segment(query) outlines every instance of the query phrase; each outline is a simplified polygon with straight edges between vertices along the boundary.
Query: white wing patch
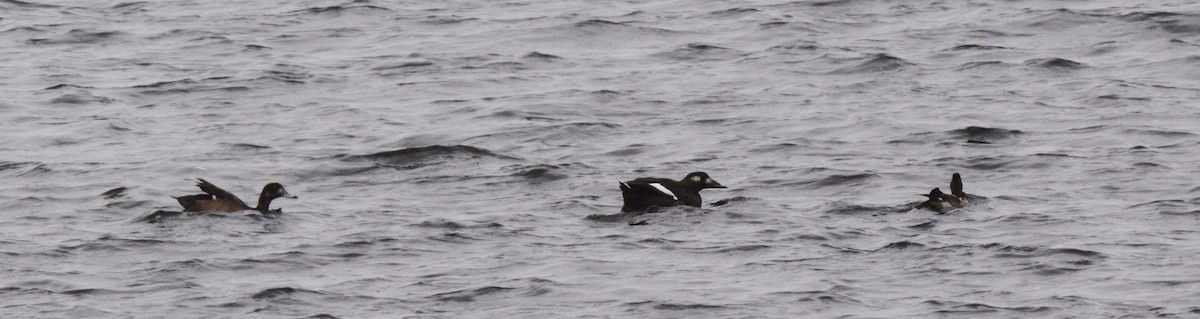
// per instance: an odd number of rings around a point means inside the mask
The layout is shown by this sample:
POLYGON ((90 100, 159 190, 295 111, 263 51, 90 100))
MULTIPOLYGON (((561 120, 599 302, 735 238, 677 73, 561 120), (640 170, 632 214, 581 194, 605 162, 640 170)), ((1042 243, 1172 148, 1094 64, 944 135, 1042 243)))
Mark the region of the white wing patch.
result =
POLYGON ((655 188, 664 194, 670 196, 674 200, 678 201, 678 199, 675 194, 668 189, 662 185, 658 183, 649 183, 649 185, 655 188))
POLYGON ((938 206, 943 210, 949 210, 955 208, 950 202, 943 200, 939 200, 938 202, 938 206))

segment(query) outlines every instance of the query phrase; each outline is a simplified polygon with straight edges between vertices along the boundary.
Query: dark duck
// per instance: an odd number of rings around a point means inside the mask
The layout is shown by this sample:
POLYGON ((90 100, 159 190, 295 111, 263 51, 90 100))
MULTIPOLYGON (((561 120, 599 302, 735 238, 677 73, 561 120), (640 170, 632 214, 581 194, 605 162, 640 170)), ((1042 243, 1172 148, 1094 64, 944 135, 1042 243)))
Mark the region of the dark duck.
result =
POLYGON ((938 188, 932 189, 929 194, 925 195, 928 199, 915 207, 916 209, 920 209, 924 208, 943 213, 951 211, 955 209, 964 207, 968 203, 967 196, 963 191, 963 185, 959 173, 954 173, 951 179, 950 186, 951 194, 945 194, 938 188))
POLYGON ((692 172, 679 181, 663 178, 639 178, 629 181, 619 183, 624 201, 622 212, 644 211, 653 207, 669 207, 679 205, 684 205, 696 207, 701 207, 702 199, 699 192, 707 188, 727 188, 703 172, 692 172))
POLYGON ((183 207, 185 212, 235 212, 247 210, 255 210, 265 214, 271 213, 269 206, 272 200, 282 197, 289 198, 297 198, 297 196, 288 193, 280 183, 270 183, 265 185, 261 193, 256 207, 250 207, 237 197, 231 193, 222 189, 203 179, 198 178, 197 186, 206 194, 191 195, 174 197, 183 207))

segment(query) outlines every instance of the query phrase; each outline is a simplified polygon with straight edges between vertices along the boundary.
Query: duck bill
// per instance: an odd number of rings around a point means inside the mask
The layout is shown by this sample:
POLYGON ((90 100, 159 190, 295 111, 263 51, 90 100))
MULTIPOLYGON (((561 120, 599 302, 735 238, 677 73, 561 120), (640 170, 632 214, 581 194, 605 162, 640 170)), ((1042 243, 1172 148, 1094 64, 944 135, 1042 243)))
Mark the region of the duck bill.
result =
POLYGON ((292 194, 285 190, 284 190, 280 197, 296 199, 299 197, 297 196, 292 194))
POLYGON ((727 188, 726 186, 722 185, 716 181, 715 180, 709 179, 707 183, 703 186, 706 188, 727 188))

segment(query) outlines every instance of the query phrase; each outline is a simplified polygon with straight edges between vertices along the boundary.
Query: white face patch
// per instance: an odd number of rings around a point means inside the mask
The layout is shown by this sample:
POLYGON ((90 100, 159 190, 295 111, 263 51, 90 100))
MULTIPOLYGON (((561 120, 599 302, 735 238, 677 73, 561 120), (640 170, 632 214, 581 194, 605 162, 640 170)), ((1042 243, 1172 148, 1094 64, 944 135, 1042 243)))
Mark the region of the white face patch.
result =
POLYGON ((677 201, 679 199, 671 191, 662 185, 658 183, 649 183, 649 185, 655 188, 664 194, 669 196, 673 198, 672 199, 677 201))
POLYGON ((698 183, 702 182, 702 178, 699 176, 693 176, 689 179, 692 181, 698 183))

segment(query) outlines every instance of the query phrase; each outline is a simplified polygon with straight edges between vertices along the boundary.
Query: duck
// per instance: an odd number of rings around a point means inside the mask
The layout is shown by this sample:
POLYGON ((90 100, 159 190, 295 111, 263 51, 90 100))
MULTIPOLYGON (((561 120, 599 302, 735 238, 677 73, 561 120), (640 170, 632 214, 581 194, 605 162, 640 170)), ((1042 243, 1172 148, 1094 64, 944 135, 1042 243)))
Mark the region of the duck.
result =
POLYGON ((624 202, 621 212, 630 212, 645 211, 653 207, 669 207, 679 205, 683 205, 695 207, 701 207, 702 199, 699 193, 702 189, 715 188, 727 188, 703 172, 693 172, 688 174, 682 179, 678 181, 666 178, 645 177, 619 183, 624 202))
POLYGON ((291 194, 279 183, 270 183, 265 185, 261 193, 256 207, 251 207, 234 195, 201 178, 197 178, 197 185, 205 194, 190 195, 174 197, 184 209, 183 212, 235 212, 249 210, 254 210, 264 214, 270 214, 269 206, 272 200, 279 198, 299 198, 291 194))
POLYGON ((945 194, 938 188, 932 189, 928 194, 924 194, 928 199, 914 207, 917 209, 925 208, 942 213, 946 213, 955 209, 965 207, 968 203, 967 196, 963 191, 963 184, 959 173, 953 173, 950 184, 951 194, 945 194))

